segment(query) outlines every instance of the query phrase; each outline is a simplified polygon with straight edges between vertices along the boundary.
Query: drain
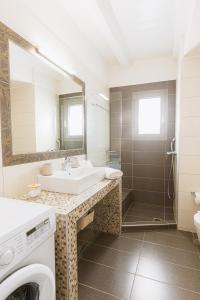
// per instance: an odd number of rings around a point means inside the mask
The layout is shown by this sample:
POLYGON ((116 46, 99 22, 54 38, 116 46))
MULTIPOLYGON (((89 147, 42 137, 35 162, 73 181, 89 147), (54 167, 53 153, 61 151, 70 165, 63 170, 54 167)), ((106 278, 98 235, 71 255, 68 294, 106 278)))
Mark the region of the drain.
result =
POLYGON ((155 218, 157 217, 153 218, 153 221, 157 222, 161 222, 163 220, 160 218, 155 218))

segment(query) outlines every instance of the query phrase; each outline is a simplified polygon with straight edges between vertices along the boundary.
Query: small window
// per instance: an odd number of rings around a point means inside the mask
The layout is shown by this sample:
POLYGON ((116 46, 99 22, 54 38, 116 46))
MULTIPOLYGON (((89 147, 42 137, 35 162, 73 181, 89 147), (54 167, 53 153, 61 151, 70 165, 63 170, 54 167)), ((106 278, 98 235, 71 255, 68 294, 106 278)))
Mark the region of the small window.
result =
POLYGON ((157 135, 161 134, 161 99, 158 97, 154 98, 140 98, 139 101, 139 105, 138 126, 138 134, 140 135, 144 134, 145 135, 157 135))
POLYGON ((71 136, 82 136, 83 134, 83 105, 78 104, 76 105, 69 105, 68 109, 68 135, 71 136))

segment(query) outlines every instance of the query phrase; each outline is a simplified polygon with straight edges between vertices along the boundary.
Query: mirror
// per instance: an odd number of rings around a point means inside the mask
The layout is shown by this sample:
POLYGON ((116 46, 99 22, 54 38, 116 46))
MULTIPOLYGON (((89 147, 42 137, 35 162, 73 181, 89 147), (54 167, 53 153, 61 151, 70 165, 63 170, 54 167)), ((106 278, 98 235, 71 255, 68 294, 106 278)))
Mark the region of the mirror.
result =
POLYGON ((13 155, 26 154, 42 152, 49 152, 63 150, 84 149, 85 141, 85 97, 83 84, 75 80, 73 76, 69 75, 41 55, 36 53, 32 53, 9 40, 9 57, 10 79, 10 96, 11 118, 12 152, 13 155))

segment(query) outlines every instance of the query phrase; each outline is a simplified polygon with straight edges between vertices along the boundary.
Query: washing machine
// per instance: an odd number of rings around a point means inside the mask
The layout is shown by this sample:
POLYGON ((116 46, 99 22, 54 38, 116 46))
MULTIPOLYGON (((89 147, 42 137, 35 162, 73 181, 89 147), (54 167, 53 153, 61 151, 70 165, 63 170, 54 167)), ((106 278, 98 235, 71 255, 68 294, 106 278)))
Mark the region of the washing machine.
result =
POLYGON ((56 226, 55 213, 54 209, 45 205, 13 199, 0 198, 0 300, 55 300, 55 258, 54 235, 56 226))

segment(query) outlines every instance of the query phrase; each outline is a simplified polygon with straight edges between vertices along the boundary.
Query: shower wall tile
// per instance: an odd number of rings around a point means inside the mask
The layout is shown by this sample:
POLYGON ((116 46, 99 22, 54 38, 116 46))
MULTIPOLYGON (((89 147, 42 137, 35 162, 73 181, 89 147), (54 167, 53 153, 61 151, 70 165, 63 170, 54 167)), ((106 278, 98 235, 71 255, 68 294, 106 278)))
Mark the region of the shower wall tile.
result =
POLYGON ((176 93, 176 81, 169 81, 168 84, 168 94, 171 95, 171 94, 175 95, 176 93))
POLYGON ((133 176, 137 177, 150 178, 164 179, 164 175, 165 175, 164 171, 163 166, 147 165, 133 165, 133 176))
POLYGON ((171 140, 175 135, 175 123, 173 122, 171 123, 170 121, 168 124, 168 130, 167 139, 171 140))
POLYGON ((110 142, 110 146, 111 150, 118 151, 121 153, 121 138, 115 138, 117 139, 111 138, 110 142))
POLYGON ((112 139, 122 138, 121 137, 121 126, 119 125, 117 126, 111 126, 110 131, 110 132, 112 139))
POLYGON ((109 90, 111 91, 110 94, 110 98, 111 102, 114 101, 121 100, 122 99, 122 95, 121 91, 115 91, 109 90))
POLYGON ((122 151, 130 151, 131 153, 132 149, 132 139, 124 139, 124 137, 121 141, 121 147, 122 151))
POLYGON ((122 140, 123 138, 128 139, 132 139, 132 127, 128 125, 122 125, 122 140))
POLYGON ((133 177, 134 189, 144 191, 160 192, 164 193, 165 183, 165 181, 161 179, 147 178, 145 178, 133 177))
POLYGON ((165 153, 163 152, 154 152, 138 151, 134 151, 133 154, 133 163, 136 164, 146 164, 159 165, 163 166, 165 161, 165 153))
POLYGON ((132 176, 133 175, 132 164, 133 163, 122 163, 121 165, 121 169, 123 173, 124 176, 132 176))
POLYGON ((121 100, 111 100, 110 103, 110 109, 112 113, 116 112, 121 113, 121 100))
POLYGON ((132 187, 132 176, 123 176, 122 181, 123 188, 131 189, 132 187))
POLYGON ((116 112, 112 112, 110 115, 110 120, 111 126, 121 125, 122 121, 122 117, 120 113, 116 112))
POLYGON ((175 102, 176 96, 175 94, 173 95, 168 95, 168 122, 171 123, 175 123, 175 119, 176 109, 175 102))
POLYGON ((146 191, 142 191, 134 190, 133 195, 134 193, 134 198, 135 202, 146 203, 152 205, 154 205, 163 206, 164 209, 164 204, 165 195, 164 193, 156 192, 146 191))
POLYGON ((128 151, 122 151, 121 156, 121 162, 124 163, 131 163, 132 165, 132 152, 128 151))
POLYGON ((133 127, 131 126, 132 120, 132 99, 130 98, 126 99, 123 99, 122 104, 122 123, 125 125, 129 125, 127 126, 133 127))
POLYGON ((165 150, 165 140, 158 141, 156 140, 135 140, 133 143, 133 147, 134 151, 143 151, 158 152, 164 152, 165 150))

